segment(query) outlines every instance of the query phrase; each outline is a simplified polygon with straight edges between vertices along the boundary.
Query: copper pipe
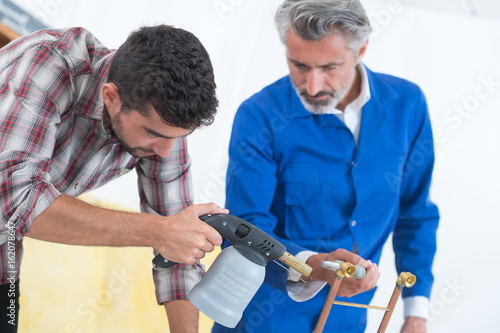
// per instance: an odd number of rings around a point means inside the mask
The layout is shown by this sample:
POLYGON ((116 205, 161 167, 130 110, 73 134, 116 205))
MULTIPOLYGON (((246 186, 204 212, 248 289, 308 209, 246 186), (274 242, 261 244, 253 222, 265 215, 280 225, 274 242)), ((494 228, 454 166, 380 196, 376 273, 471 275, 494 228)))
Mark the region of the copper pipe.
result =
MULTIPOLYGON (((357 268, 352 264, 348 262, 344 262, 339 260, 335 260, 334 262, 328 261, 322 261, 321 266, 322 267, 330 270, 335 271, 336 277, 330 289, 326 299, 321 313, 313 333, 321 333, 325 325, 332 306, 333 304, 342 280, 344 277, 349 278, 354 277, 356 273, 357 268)), ((365 277, 363 272, 362 277, 357 277, 360 278, 365 277)))
POLYGON ((398 299, 404 286, 411 287, 416 283, 416 278, 413 274, 406 272, 402 272, 399 276, 396 282, 396 285, 387 307, 390 311, 385 312, 378 330, 377 333, 384 333, 386 329, 395 307, 398 299))
POLYGON ((396 285, 393 292, 388 305, 387 307, 390 311, 385 312, 384 317, 383 315, 382 321, 377 332, 378 333, 384 333, 386 329, 393 312, 394 308, 399 297, 401 292, 402 287, 396 285))
POLYGON ((313 333, 322 333, 323 329, 325 325, 333 303, 341 283, 342 278, 337 275, 329 291, 319 318, 313 333))

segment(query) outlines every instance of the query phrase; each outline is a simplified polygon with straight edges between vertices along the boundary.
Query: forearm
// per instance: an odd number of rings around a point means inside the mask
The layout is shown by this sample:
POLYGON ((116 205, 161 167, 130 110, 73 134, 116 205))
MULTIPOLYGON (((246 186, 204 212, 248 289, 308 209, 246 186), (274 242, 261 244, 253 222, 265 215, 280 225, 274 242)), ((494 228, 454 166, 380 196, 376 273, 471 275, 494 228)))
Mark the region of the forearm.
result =
POLYGON ((154 214, 123 212, 96 207, 62 194, 46 209, 35 218, 27 235, 30 237, 46 241, 74 245, 113 246, 150 246, 158 250, 163 257, 179 263, 193 264, 205 256, 205 252, 210 252, 222 242, 220 234, 206 223, 200 220, 199 216, 206 214, 228 214, 227 210, 223 209, 212 203, 193 205, 174 215, 166 217, 154 214))
POLYGON ((34 219, 27 236, 33 238, 46 241, 74 245, 117 246, 152 246, 156 241, 152 238, 155 234, 154 229, 160 221, 154 215, 125 212, 96 207, 66 195, 61 195, 46 209, 34 219))
POLYGON ((170 332, 175 333, 194 333, 198 332, 198 328, 199 312, 197 308, 188 300, 175 300, 163 303, 166 311, 169 323, 170 332))

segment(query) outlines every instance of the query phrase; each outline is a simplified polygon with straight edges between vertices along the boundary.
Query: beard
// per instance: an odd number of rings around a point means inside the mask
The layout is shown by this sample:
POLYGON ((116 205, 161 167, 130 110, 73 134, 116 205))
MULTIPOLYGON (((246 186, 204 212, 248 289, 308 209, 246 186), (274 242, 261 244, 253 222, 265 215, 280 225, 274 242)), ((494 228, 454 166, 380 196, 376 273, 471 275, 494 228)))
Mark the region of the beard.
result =
POLYGON ((351 86, 354 80, 356 70, 354 67, 347 82, 337 91, 322 91, 318 92, 315 96, 310 96, 306 90, 302 90, 298 88, 292 83, 297 94, 302 103, 306 110, 312 113, 317 114, 322 114, 333 113, 337 106, 344 97, 351 86), (330 97, 323 100, 314 100, 309 97, 320 97, 322 96, 328 96, 330 97))
POLYGON ((105 108, 104 112, 105 114, 104 118, 108 125, 113 135, 116 137, 120 144, 124 149, 126 151, 133 156, 137 158, 141 158, 154 155, 156 154, 153 150, 137 146, 138 147, 133 147, 127 143, 124 137, 124 131, 121 117, 122 113, 119 114, 112 119, 109 114, 105 108))

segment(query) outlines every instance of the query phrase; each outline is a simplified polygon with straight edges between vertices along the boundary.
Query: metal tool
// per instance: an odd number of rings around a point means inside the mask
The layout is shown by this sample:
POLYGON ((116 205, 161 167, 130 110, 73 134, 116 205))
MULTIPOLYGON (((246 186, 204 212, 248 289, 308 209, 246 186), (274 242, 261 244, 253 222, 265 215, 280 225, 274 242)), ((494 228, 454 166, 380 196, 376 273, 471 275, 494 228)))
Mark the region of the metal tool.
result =
MULTIPOLYGON (((275 239, 260 229, 248 222, 238 217, 228 214, 216 214, 212 215, 204 215, 199 218, 208 224, 218 231, 223 237, 231 242, 234 248, 247 258, 257 264, 265 266, 269 260, 279 260, 296 270, 304 276, 309 277, 312 268, 287 252, 285 247, 275 239)), ((177 263, 163 258, 159 253, 153 260, 154 269, 165 268, 169 268, 177 263)))
MULTIPOLYGON (((223 214, 204 215, 200 218, 219 232, 222 236, 233 244, 221 252, 200 282, 196 284, 188 296, 189 300, 202 312, 220 324, 229 327, 234 328, 241 318, 244 310, 263 282, 265 274, 265 267, 268 261, 277 259, 288 265, 307 277, 311 274, 312 268, 288 253, 283 245, 275 239, 250 223, 233 215, 223 214)), ((158 254, 152 261, 156 270, 173 266, 176 263, 165 259, 158 254)))
POLYGON ((353 265, 349 263, 340 261, 341 260, 337 260, 333 261, 322 261, 321 266, 321 267, 337 272, 340 268, 341 274, 342 272, 342 268, 341 270, 342 264, 346 269, 346 274, 351 275, 347 277, 352 277, 356 279, 361 279, 366 275, 366 271, 365 268, 359 265, 353 265))

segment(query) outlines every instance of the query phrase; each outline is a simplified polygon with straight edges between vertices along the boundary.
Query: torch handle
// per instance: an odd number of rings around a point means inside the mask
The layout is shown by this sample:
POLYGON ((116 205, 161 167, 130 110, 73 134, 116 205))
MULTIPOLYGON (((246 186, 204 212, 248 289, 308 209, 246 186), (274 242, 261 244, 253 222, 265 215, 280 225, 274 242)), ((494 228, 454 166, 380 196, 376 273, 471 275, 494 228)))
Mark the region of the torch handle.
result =
MULTIPOLYGON (((228 214, 214 214, 210 215, 203 215, 198 218, 212 227, 221 234, 221 236, 231 242, 234 248, 238 250, 242 255, 251 261, 262 266, 266 266, 267 262, 282 257, 285 252, 285 246, 268 234, 246 221, 238 217, 228 214)), ((159 253, 153 260, 154 268, 167 268, 172 266, 176 263, 163 258, 159 253)))

